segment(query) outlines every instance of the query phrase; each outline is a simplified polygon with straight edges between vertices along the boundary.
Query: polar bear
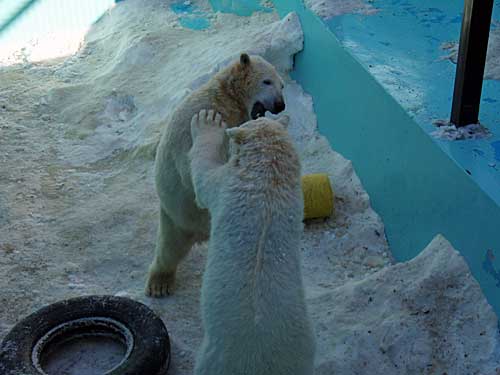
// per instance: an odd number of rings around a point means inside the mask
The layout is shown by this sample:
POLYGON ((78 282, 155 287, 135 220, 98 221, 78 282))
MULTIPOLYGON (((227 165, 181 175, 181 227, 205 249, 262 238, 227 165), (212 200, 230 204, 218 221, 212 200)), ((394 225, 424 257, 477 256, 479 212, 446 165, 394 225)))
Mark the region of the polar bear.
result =
POLYGON ((262 116, 267 111, 274 113, 281 112, 285 107, 282 94, 283 81, 273 66, 262 58, 243 53, 238 60, 215 75, 209 82, 193 93, 176 109, 162 135, 157 151, 155 164, 156 186, 160 201, 160 219, 157 238, 155 257, 149 269, 146 287, 146 294, 153 297, 160 297, 171 293, 174 286, 177 266, 195 242, 208 239, 209 231, 209 217, 207 211, 197 208, 190 174, 188 153, 192 145, 190 123, 192 116, 205 108, 211 108, 220 113, 229 127, 237 126, 252 118, 262 116))
POLYGON ((195 375, 313 375, 314 349, 314 336, 307 313, 302 282, 299 247, 303 226, 303 199, 300 180, 300 165, 298 156, 282 123, 266 118, 261 118, 227 130, 221 116, 213 111, 202 110, 191 122, 193 146, 190 152, 192 177, 198 205, 209 210, 211 218, 211 229, 207 262, 201 292, 201 307, 204 336, 195 367, 195 375), (229 161, 221 155, 225 131, 230 139, 229 161))

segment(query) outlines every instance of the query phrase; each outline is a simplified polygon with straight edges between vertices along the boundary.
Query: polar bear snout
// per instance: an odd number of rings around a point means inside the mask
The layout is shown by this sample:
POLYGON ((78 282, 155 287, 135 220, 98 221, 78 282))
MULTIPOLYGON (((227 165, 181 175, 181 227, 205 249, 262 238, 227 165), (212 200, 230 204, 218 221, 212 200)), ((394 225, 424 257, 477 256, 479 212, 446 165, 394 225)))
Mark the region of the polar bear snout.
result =
POLYGON ((279 99, 280 100, 275 101, 274 106, 274 110, 270 113, 277 114, 285 110, 285 104, 283 98, 279 99))

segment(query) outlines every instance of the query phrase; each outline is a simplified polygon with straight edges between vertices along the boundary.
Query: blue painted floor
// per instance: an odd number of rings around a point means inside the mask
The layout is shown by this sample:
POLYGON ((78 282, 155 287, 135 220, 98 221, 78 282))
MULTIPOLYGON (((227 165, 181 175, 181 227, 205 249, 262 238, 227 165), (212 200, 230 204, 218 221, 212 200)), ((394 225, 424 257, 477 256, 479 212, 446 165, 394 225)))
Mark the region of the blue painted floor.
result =
MULTIPOLYGON (((377 79, 399 102, 421 126, 429 134, 437 129, 432 122, 439 119, 448 120, 450 115, 456 65, 444 57, 450 52, 442 49, 444 43, 458 41, 461 27, 461 15, 463 8, 463 0, 373 0, 368 3, 379 10, 372 15, 346 14, 324 21, 341 42, 377 79)), ((479 140, 446 141, 439 139, 435 140, 479 185, 484 191, 500 205, 500 80, 484 80, 480 122, 490 130, 492 134, 490 138, 479 140)), ((500 28, 500 0, 496 0, 495 4, 492 28, 500 28)))

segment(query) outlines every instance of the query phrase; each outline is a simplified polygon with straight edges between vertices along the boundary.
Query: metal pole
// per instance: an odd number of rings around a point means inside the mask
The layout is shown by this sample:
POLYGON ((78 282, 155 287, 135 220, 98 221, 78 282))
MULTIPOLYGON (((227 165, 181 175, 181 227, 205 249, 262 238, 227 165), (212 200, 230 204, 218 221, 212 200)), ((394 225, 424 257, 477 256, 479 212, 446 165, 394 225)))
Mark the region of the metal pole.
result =
POLYGON ((451 118, 451 122, 457 126, 462 126, 479 123, 479 110, 488 43, 494 0, 465 0, 459 49, 454 90, 451 118))

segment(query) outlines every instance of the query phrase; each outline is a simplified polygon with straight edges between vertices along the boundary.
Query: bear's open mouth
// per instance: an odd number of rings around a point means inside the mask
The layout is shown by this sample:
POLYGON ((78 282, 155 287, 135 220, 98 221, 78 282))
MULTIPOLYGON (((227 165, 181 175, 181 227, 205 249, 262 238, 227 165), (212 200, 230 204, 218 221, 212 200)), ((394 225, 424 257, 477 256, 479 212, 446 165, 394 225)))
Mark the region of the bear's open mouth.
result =
POLYGON ((251 113, 251 118, 254 120, 260 117, 264 117, 265 115, 266 109, 263 104, 259 101, 257 101, 253 106, 251 113))

